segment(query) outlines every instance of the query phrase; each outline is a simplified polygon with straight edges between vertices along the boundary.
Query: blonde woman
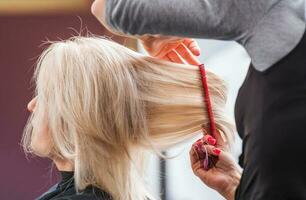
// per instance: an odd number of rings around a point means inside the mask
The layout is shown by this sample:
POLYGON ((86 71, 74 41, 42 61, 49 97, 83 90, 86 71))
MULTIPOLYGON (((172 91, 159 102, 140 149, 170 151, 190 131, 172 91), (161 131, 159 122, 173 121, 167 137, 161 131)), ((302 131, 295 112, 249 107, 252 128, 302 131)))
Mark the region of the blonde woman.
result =
MULTIPOLYGON (((206 106, 203 102, 203 92, 198 67, 189 65, 177 64, 142 55, 113 42, 105 39, 94 37, 74 37, 66 41, 56 42, 44 51, 40 58, 35 72, 36 88, 36 97, 29 103, 28 108, 32 113, 24 133, 23 142, 26 152, 52 159, 62 176, 62 181, 40 197, 39 200, 54 199, 91 199, 134 200, 156 199, 146 187, 144 180, 146 161, 146 152, 152 151, 157 153, 161 150, 193 138, 202 132, 202 125, 205 133, 209 130, 209 122, 206 111, 206 106)), ((219 132, 219 142, 222 134, 227 142, 220 143, 216 146, 225 149, 232 139, 233 126, 224 114, 224 108, 226 101, 226 88, 223 81, 213 73, 208 72, 207 76, 216 125, 219 132)), ((206 145, 210 154, 220 155, 217 165, 228 171, 229 177, 221 177, 224 185, 231 184, 231 175, 237 172, 235 163, 231 159, 228 153, 210 145, 206 145)), ((210 171, 218 178, 218 169, 210 171)), ((193 165, 197 169, 199 160, 194 160, 193 165)), ((227 198, 225 190, 219 192, 227 198)), ((205 137, 210 142, 213 138, 205 137)))

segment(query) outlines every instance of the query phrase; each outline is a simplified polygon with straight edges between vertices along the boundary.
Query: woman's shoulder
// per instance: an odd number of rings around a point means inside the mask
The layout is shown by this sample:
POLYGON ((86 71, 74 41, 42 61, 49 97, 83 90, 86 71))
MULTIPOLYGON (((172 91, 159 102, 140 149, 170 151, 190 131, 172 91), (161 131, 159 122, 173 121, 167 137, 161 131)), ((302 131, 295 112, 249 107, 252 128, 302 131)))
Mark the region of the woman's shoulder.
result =
POLYGON ((79 192, 76 192, 76 191, 73 184, 71 184, 70 187, 61 188, 59 188, 63 190, 56 190, 52 193, 46 195, 38 199, 41 200, 88 200, 112 200, 112 197, 106 192, 96 187, 90 186, 87 187, 83 190, 79 192))
POLYGON ((52 200, 111 200, 107 198, 103 198, 92 195, 72 195, 74 196, 70 196, 64 197, 55 198, 52 200))
POLYGON ((100 192, 98 193, 85 193, 69 195, 67 196, 57 197, 51 200, 112 200, 111 196, 104 192, 100 192))

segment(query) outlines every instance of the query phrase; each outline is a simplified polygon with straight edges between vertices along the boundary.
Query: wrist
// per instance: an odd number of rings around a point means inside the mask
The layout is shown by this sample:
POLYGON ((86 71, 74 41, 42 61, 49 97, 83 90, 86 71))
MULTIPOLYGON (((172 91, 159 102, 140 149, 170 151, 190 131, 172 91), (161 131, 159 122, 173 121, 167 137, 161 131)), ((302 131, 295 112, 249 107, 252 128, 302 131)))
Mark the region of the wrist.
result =
POLYGON ((227 200, 234 200, 235 198, 235 193, 238 186, 240 182, 241 176, 241 171, 240 170, 236 171, 236 172, 232 174, 231 179, 231 180, 226 188, 221 192, 219 193, 227 200))

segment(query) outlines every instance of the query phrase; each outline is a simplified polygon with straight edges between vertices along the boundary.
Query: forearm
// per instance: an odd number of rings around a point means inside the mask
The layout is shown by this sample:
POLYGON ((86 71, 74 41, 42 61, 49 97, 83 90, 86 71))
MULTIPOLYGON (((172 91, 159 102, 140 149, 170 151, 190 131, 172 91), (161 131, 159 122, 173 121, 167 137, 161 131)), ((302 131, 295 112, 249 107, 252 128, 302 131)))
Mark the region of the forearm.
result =
POLYGON ((245 34, 248 24, 247 19, 241 11, 247 2, 240 6, 237 0, 229 0, 225 1, 217 0, 195 0, 191 1, 187 0, 156 0, 152 1, 148 0, 105 0, 105 18, 104 20, 107 26, 116 31, 131 35, 158 34, 175 36, 194 37, 208 38, 212 39, 239 40, 245 34))
POLYGON ((95 16, 103 26, 111 32, 117 35, 122 35, 123 37, 123 34, 118 31, 117 31, 109 25, 106 21, 105 11, 106 9, 106 1, 108 0, 95 0, 91 7, 91 11, 94 16, 95 14, 95 16))

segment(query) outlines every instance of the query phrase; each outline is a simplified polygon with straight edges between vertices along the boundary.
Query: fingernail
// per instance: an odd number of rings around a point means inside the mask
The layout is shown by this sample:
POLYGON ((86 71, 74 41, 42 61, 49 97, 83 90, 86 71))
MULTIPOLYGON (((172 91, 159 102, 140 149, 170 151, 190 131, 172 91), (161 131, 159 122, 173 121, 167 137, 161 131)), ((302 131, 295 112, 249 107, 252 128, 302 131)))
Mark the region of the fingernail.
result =
POLYGON ((220 155, 221 151, 220 149, 216 148, 212 151, 216 154, 219 155, 220 155))
POLYGON ((194 50, 194 55, 196 56, 200 56, 200 51, 198 50, 194 50))
POLYGON ((216 139, 212 138, 214 137, 209 137, 207 140, 210 145, 215 145, 216 143, 216 139))
POLYGON ((194 150, 198 151, 196 152, 201 152, 201 150, 200 150, 202 146, 201 144, 196 143, 194 144, 193 145, 194 150))

